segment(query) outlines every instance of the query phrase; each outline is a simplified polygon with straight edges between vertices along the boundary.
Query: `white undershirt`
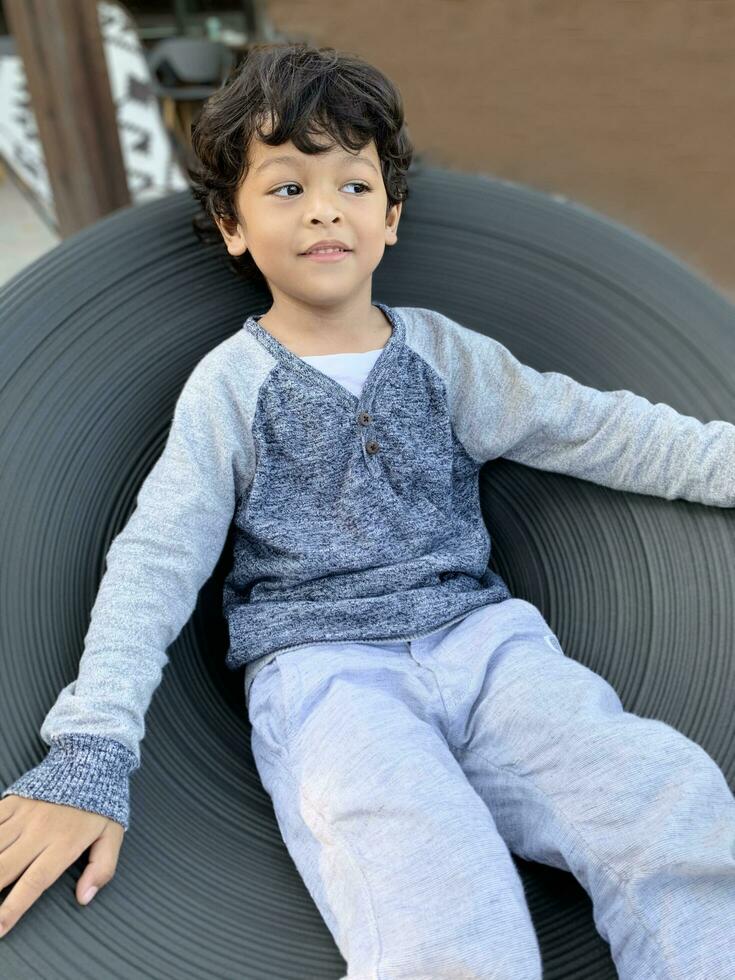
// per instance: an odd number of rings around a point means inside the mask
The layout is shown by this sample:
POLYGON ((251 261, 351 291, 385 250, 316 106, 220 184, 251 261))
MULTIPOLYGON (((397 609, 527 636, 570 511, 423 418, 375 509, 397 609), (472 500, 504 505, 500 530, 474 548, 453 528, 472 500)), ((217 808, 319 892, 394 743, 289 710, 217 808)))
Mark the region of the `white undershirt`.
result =
POLYGON ((384 348, 369 351, 356 353, 342 353, 305 356, 301 358, 332 378, 359 398, 365 381, 373 365, 384 348))

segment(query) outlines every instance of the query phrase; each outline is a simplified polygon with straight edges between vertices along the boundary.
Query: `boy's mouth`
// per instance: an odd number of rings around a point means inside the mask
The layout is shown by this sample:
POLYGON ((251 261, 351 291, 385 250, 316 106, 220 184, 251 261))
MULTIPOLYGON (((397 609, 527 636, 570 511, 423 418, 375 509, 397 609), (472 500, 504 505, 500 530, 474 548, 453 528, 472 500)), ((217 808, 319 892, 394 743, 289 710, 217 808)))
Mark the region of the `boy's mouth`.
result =
POLYGON ((351 250, 345 249, 319 249, 304 253, 302 253, 302 256, 318 262, 334 262, 344 260, 348 254, 351 254, 351 250))
POLYGON ((316 252, 351 251, 342 241, 335 239, 324 239, 315 243, 301 255, 315 254, 316 252))
POLYGON ((351 251, 350 249, 334 247, 322 247, 318 248, 314 248, 304 253, 300 253, 303 255, 320 254, 325 253, 340 252, 344 252, 351 251))

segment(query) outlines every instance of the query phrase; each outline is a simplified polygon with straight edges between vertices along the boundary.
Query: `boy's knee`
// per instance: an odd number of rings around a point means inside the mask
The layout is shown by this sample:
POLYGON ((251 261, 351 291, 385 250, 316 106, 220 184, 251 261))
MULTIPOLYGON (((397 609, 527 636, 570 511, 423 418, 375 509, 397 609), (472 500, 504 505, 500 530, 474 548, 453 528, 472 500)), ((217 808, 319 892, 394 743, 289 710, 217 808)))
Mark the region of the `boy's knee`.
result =
POLYGON ((496 956, 489 947, 482 957, 461 955, 453 956, 438 955, 430 959, 415 964, 405 972, 380 971, 379 976, 396 980, 492 980, 542 980, 543 972, 541 955, 535 939, 524 948, 517 947, 512 953, 495 950, 496 956))
MULTIPOLYGON (((541 980, 543 972, 541 954, 535 930, 526 909, 519 910, 519 915, 513 915, 511 907, 505 910, 509 914, 498 916, 496 905, 493 916, 484 929, 475 918, 471 924, 458 917, 454 935, 445 927, 440 938, 415 944, 409 953, 406 947, 391 953, 384 949, 377 975, 387 980, 485 980, 541 980)), ((452 916, 452 910, 448 907, 445 915, 452 916)))

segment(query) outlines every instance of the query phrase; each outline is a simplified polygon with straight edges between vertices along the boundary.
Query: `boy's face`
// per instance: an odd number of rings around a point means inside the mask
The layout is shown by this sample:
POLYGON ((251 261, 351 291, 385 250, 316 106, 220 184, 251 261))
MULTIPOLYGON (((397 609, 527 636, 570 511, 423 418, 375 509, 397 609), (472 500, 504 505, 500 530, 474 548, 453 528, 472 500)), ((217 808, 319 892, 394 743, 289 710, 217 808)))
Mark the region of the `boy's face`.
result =
POLYGON ((401 203, 387 211, 387 194, 383 181, 378 152, 373 140, 358 153, 349 154, 338 144, 331 144, 327 152, 311 155, 299 151, 290 140, 278 146, 268 146, 255 137, 249 151, 249 169, 234 198, 239 220, 234 229, 216 221, 231 255, 242 255, 247 249, 267 281, 275 302, 281 292, 308 305, 329 306, 361 294, 383 256, 385 247, 396 242, 401 203), (321 239, 340 239, 351 251, 338 261, 319 261, 305 257, 302 253, 321 239), (293 158, 287 162, 277 160, 285 155, 293 158))

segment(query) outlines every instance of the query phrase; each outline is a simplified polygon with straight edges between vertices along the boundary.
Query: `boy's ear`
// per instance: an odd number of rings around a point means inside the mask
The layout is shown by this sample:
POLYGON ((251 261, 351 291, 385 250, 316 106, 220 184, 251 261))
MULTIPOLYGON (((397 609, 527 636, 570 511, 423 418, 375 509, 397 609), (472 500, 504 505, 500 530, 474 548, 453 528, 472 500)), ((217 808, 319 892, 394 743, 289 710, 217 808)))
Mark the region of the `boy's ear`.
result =
POLYGON ((386 244, 391 245, 397 243, 397 231, 402 209, 402 202, 398 202, 389 209, 386 219, 386 244))
POLYGON ((227 221, 221 218, 215 217, 214 220, 223 237, 229 254, 234 256, 241 255, 247 250, 247 245, 244 238, 239 224, 231 220, 227 221))

